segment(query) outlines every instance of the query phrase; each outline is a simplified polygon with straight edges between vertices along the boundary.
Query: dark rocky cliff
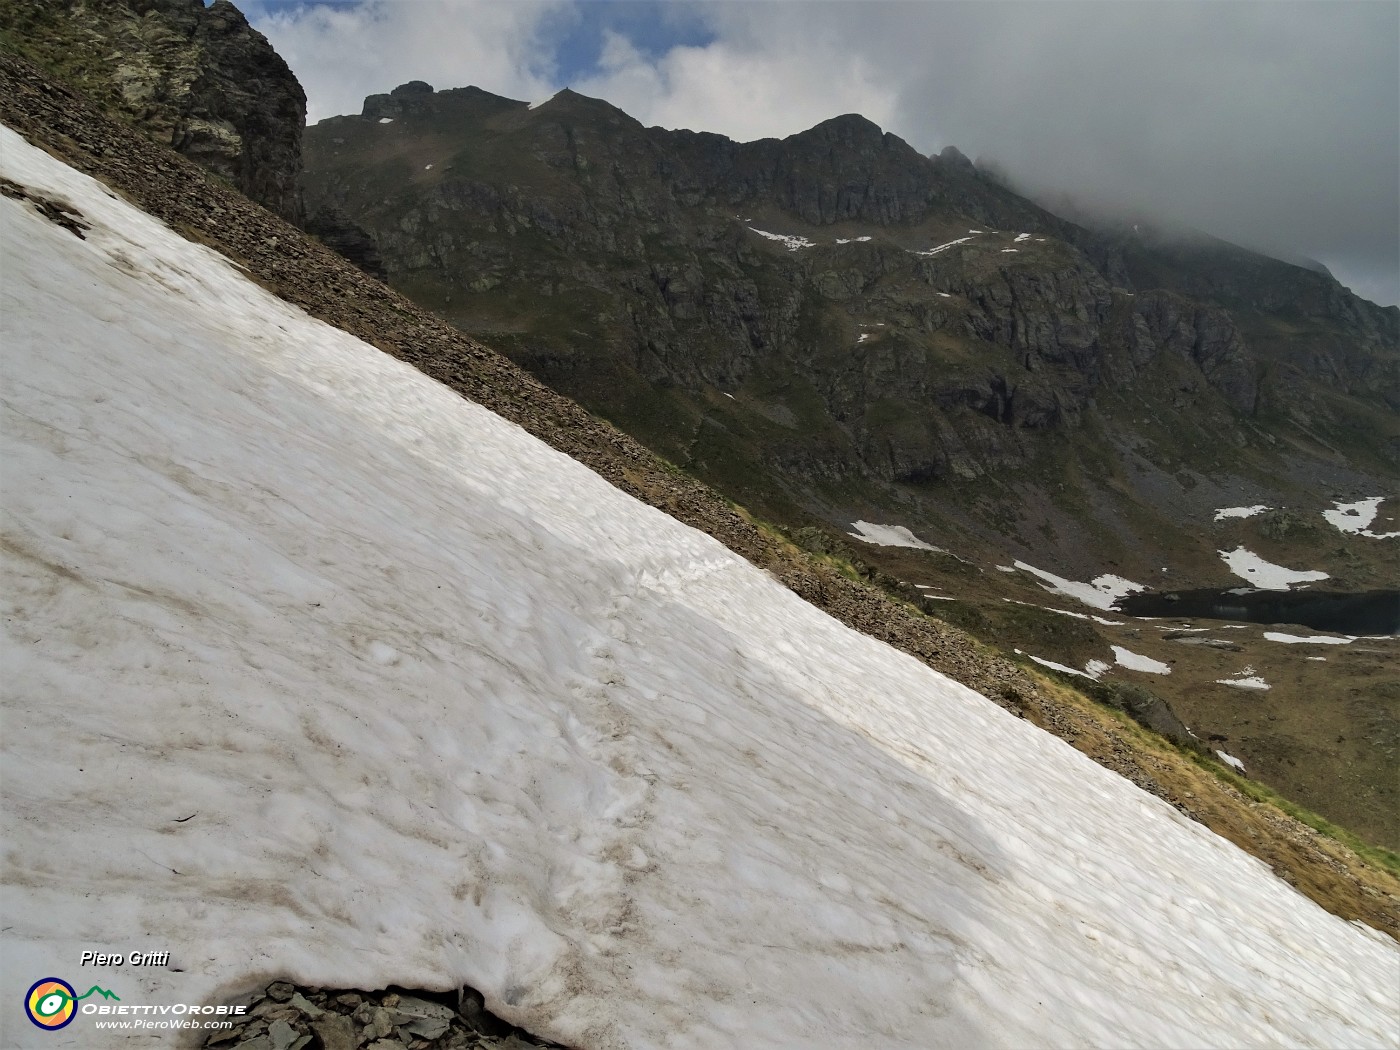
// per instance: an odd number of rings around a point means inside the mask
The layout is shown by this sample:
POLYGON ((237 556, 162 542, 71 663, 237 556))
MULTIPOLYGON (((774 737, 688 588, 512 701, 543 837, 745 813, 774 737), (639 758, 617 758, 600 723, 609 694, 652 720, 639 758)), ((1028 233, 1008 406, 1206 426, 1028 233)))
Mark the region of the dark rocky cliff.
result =
POLYGON ((206 9, 202 0, 0 0, 4 43, 73 83, 95 100, 133 121, 155 140, 171 146, 285 218, 299 222, 302 213, 298 186, 306 97, 290 68, 229 0, 217 0, 206 9))

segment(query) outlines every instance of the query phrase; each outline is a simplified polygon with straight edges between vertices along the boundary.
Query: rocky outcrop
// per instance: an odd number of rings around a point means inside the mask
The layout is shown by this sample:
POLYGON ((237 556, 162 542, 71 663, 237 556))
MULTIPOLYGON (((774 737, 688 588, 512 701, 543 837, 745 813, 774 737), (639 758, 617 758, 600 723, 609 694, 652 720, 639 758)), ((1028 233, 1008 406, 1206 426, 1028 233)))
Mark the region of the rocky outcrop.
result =
POLYGON ((9 39, 28 57, 48 67, 140 127, 156 141, 169 145, 285 218, 298 222, 302 214, 298 184, 306 98, 290 68, 229 0, 217 0, 206 9, 202 0, 0 0, 0 11, 15 28, 9 39))
POLYGON ((533 1050, 537 1048, 564 1049, 558 1044, 537 1038, 495 1016, 485 1006, 482 994, 467 986, 445 995, 431 992, 328 990, 275 981, 249 1000, 228 1005, 244 1012, 231 1014, 231 1027, 218 1029, 204 1041, 204 1045, 229 1050, 300 1050, 311 1045, 326 1050, 355 1050, 366 1045, 377 1050, 533 1050))
POLYGON ((368 231, 352 221, 333 205, 323 204, 307 216, 303 225, 304 229, 365 272, 382 280, 387 279, 387 273, 377 246, 368 231))

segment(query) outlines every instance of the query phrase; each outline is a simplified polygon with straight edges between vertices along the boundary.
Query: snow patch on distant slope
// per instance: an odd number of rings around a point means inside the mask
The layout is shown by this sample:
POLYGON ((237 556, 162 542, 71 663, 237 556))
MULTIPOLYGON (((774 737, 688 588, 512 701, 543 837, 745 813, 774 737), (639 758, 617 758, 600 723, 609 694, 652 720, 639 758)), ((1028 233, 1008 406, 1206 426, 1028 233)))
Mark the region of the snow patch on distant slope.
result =
POLYGON ((1117 665, 1133 670, 1163 675, 1170 674, 1172 669, 1169 665, 1161 661, 1136 653, 1117 645, 1111 645, 1117 665))
POLYGON ((1214 521, 1218 522, 1223 520, 1232 518, 1245 519, 1263 513, 1271 508, 1264 505, 1256 505, 1247 507, 1231 507, 1216 509, 1214 521))
POLYGON ((1093 607, 1106 611, 1112 610, 1114 603, 1126 595, 1144 589, 1142 585, 1112 574, 1102 575, 1087 583, 1068 580, 1020 561, 1015 561, 1015 568, 1031 574, 1043 581, 1041 586, 1048 591, 1074 598, 1093 607))
POLYGON ((1350 644, 1357 639, 1353 636, 1342 637, 1317 635, 1313 636, 1297 636, 1281 632, 1265 631, 1262 636, 1267 640, 1291 644, 1324 644, 1341 645, 1350 644))
POLYGON ((915 548, 940 553, 946 553, 943 549, 929 544, 915 536, 907 527, 899 525, 880 525, 859 520, 852 523, 853 531, 847 534, 853 537, 875 545, 915 548))
POLYGON ((1044 658, 1027 653, 1019 649, 1014 649, 1015 654, 1024 655, 1037 664, 1069 675, 1093 680, 1097 680, 1097 675, 1084 671, 1044 658))
POLYGON ((1334 501, 1334 509, 1321 511, 1324 518, 1342 532, 1382 539, 1400 538, 1400 531, 1384 532, 1371 531, 1370 526, 1376 518, 1380 505, 1385 501, 1385 497, 1373 497, 1350 503, 1334 501))
POLYGON ((795 251, 816 246, 815 242, 799 235, 790 235, 774 233, 749 226, 748 229, 769 240, 781 243, 790 251, 795 251))
POLYGON ((1239 759, 1221 750, 1216 750, 1216 754, 1223 763, 1233 768, 1238 772, 1242 774, 1246 772, 1244 763, 1239 759))
MULTIPOLYGON (((911 253, 922 257, 931 257, 942 253, 956 246, 970 242, 974 238, 967 236, 950 241, 922 251, 911 251, 911 253)), ((973 233, 980 231, 970 231, 973 233)))
POLYGON ((1257 588, 1265 590, 1289 590, 1293 584, 1319 581, 1331 578, 1327 572, 1288 569, 1270 562, 1241 546, 1232 551, 1217 551, 1220 556, 1235 575, 1247 580, 1257 588))
MULTIPOLYGON (((1117 621, 1098 616, 1031 603, 1008 598, 1002 598, 1005 602, 1039 609, 1063 616, 1087 621, 1091 620, 1104 625, 1115 626, 1122 626, 1125 621, 1117 621)), ((997 568, 1009 572, 1015 572, 1015 568, 1004 568, 998 565, 997 568)))
POLYGON ((1253 691, 1267 691, 1272 687, 1261 677, 1260 677, 1253 666, 1246 666, 1232 678, 1216 680, 1216 684, 1220 684, 1239 689, 1253 691))

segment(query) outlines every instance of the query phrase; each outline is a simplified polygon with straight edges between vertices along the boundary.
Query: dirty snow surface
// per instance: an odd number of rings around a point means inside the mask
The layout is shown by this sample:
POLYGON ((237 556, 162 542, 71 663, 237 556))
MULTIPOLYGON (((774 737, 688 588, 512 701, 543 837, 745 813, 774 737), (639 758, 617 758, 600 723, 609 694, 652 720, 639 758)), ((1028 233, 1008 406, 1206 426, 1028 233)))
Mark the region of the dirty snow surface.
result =
POLYGON ((932 545, 916 537, 908 527, 897 525, 882 525, 859 520, 852 523, 852 528, 856 531, 848 532, 850 536, 875 545, 907 547, 942 553, 943 549, 932 545))
MULTIPOLYGON (((272 298, 209 250, 190 244, 0 128, 0 167, 7 178, 76 207, 93 226, 82 241, 23 201, 0 197, 3 225, 4 715, 4 986, 14 994, 45 975, 100 979, 127 1003, 208 1002, 282 977, 329 987, 481 987, 493 1008, 541 1033, 582 1048, 1395 1045, 1400 956, 1395 944, 1323 912, 1235 847, 1051 737, 907 657, 826 617, 711 539, 620 493, 583 467, 408 367, 272 298), (86 949, 170 951, 169 967, 79 971, 79 953, 86 949)), ((60 1037, 31 1027, 17 1007, 0 1011, 4 1047, 168 1044, 172 1032, 96 1033, 82 1014, 60 1037)))

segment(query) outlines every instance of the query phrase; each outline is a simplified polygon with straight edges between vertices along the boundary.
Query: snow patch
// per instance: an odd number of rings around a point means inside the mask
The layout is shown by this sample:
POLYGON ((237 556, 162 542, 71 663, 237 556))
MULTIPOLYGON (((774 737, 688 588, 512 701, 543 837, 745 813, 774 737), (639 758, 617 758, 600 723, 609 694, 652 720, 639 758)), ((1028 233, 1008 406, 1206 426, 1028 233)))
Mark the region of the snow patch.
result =
POLYGON ((1251 517, 1271 509, 1264 505, 1256 505, 1248 507, 1231 507, 1216 509, 1214 521, 1218 522, 1222 520, 1234 518, 1242 519, 1251 517))
POLYGON ((378 123, 382 125, 387 124, 394 122, 394 118, 383 117, 378 119, 378 123))
POLYGON ((1086 664, 1085 671, 1089 676, 1097 680, 1104 673, 1110 670, 1112 665, 1104 661, 1096 659, 1090 659, 1086 664))
POLYGON ((1343 645, 1350 644, 1357 639, 1353 636, 1347 636, 1343 637, 1318 635, 1314 636, 1297 636, 1281 632, 1265 631, 1262 636, 1267 640, 1291 644, 1320 644, 1343 645))
POLYGON ((1105 611, 1111 611, 1115 602, 1133 592, 1143 590, 1143 586, 1118 576, 1110 574, 1101 575, 1088 583, 1067 580, 1018 560, 1014 563, 1015 568, 1034 575, 1043 581, 1041 586, 1049 592, 1075 598, 1083 603, 1105 611))
POLYGON ((932 257, 956 246, 967 243, 973 239, 970 237, 963 237, 934 247, 930 249, 922 251, 911 251, 911 254, 923 257, 932 257))
POLYGON ((1133 670, 1163 675, 1171 673, 1172 668, 1167 664, 1155 659, 1136 653, 1117 645, 1111 646, 1117 665, 1133 670))
POLYGON ((1020 655, 1024 655, 1037 664, 1069 675, 1092 680, 1096 680, 1096 676, 1054 661, 1023 652, 1019 648, 1013 651, 1020 655))
POLYGON ((1216 684, 1220 684, 1239 689, 1254 691, 1266 691, 1270 689, 1270 685, 1261 677, 1252 666, 1246 666, 1233 678, 1216 680, 1216 684))
POLYGON ((1245 774, 1245 767, 1243 762, 1237 758, 1221 750, 1216 750, 1216 754, 1223 763, 1235 769, 1241 774, 1245 774))
POLYGON ((790 251, 795 251, 816 246, 814 242, 802 236, 779 234, 758 229, 751 226, 747 228, 767 239, 781 243, 790 251))
MULTIPOLYGON (((1125 622, 1110 620, 1096 615, 1092 615, 1035 604, 1003 597, 1003 601, 1028 607, 1035 608, 1072 618, 1087 621, 1091 620, 1104 625, 1115 626, 1121 626, 1125 622)), ((1012 568, 1004 570, 1015 573, 1016 569, 1012 568)), ((997 569, 1003 569, 999 565, 997 569)))
POLYGON ((1268 590, 1289 590, 1293 584, 1319 581, 1329 579, 1329 574, 1319 571, 1292 570, 1269 562, 1240 545, 1233 552, 1217 551, 1220 556, 1234 574, 1249 581, 1259 589, 1268 590))
POLYGON ((1031 235, 1028 233, 1021 233, 1016 236, 1013 243, 1019 243, 1030 239, 1031 235))
POLYGON ((851 536, 874 545, 905 547, 941 553, 946 553, 943 549, 929 544, 916 537, 907 527, 898 525, 890 526, 876 524, 858 520, 851 525, 856 531, 847 533, 851 536))
POLYGON ((1400 538, 1400 531, 1384 532, 1371 531, 1370 526, 1376 517, 1380 506, 1386 497, 1372 497, 1351 503, 1334 501, 1334 509, 1321 511, 1324 518, 1342 532, 1380 539, 1400 538))

